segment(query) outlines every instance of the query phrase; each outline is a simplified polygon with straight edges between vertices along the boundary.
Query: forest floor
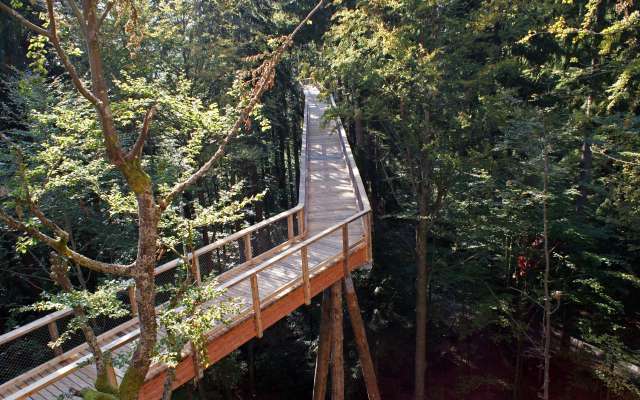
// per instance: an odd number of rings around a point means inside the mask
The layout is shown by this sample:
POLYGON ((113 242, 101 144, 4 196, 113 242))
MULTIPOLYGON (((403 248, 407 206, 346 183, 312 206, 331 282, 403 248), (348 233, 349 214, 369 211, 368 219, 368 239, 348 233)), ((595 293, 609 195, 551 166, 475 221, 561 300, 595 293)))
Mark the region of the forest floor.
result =
MULTIPOLYGON (((245 399, 273 400, 310 399, 313 382, 314 357, 308 348, 311 330, 305 341, 301 332, 291 328, 302 325, 305 313, 295 313, 296 323, 281 321, 265 333, 265 337, 255 343, 256 365, 255 396, 251 395, 245 350, 236 353, 236 361, 227 360, 208 370, 204 385, 204 399, 238 400, 245 399)), ((427 385, 428 400, 513 400, 514 350, 504 344, 489 340, 490 334, 473 336, 461 343, 432 343, 429 358, 427 385)), ((383 400, 413 400, 413 331, 397 327, 379 332, 370 332, 371 346, 383 400)), ((634 397, 623 397, 610 394, 591 372, 569 359, 556 355, 552 358, 550 398, 554 400, 630 400, 634 397)), ((349 330, 345 329, 345 355, 350 367, 345 369, 346 387, 345 398, 349 400, 363 400, 367 398, 356 361, 357 357, 349 330)), ((541 384, 539 361, 530 357, 524 357, 519 400, 538 400, 541 384)), ((173 396, 178 400, 195 400, 200 398, 188 384, 173 396)))
MULTIPOLYGON (((513 351, 482 337, 476 337, 461 345, 452 345, 441 351, 439 355, 431 354, 427 380, 427 392, 430 400, 513 400, 513 390, 512 386, 514 371, 513 351)), ((625 400, 631 398, 608 393, 601 383, 596 380, 592 373, 569 359, 557 355, 552 359, 551 374, 550 399, 559 400, 625 400)), ((409 351, 403 356, 399 353, 395 358, 394 364, 401 360, 403 365, 397 365, 393 368, 383 368, 385 362, 381 362, 380 384, 384 400, 401 399, 412 399, 412 387, 413 375, 406 372, 412 370, 413 354, 409 351)), ((519 400, 538 400, 541 389, 542 377, 540 373, 539 361, 531 358, 524 358, 519 400)), ((410 351, 410 346, 400 347, 410 351)))

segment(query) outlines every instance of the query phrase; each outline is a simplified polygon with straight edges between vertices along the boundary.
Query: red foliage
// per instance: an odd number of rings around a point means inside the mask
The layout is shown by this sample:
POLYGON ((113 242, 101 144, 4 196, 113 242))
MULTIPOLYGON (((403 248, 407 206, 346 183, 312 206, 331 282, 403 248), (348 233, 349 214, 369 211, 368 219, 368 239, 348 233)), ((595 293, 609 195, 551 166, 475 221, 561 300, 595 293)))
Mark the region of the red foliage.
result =
POLYGON ((533 263, 529 259, 524 256, 520 255, 522 256, 518 256, 518 267, 517 276, 519 277, 523 277, 528 271, 530 269, 533 267, 533 263))

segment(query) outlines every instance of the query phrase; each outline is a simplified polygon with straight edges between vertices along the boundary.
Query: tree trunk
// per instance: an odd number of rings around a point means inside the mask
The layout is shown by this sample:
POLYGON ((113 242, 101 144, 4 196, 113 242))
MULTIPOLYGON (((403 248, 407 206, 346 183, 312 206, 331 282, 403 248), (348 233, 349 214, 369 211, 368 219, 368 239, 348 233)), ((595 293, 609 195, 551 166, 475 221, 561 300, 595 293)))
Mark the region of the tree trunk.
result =
POLYGON ((158 217, 150 186, 147 190, 136 194, 138 204, 139 226, 138 257, 133 268, 133 277, 136 287, 136 300, 138 308, 138 314, 140 329, 140 336, 138 344, 132 357, 131 363, 124 376, 120 386, 120 400, 134 400, 138 399, 138 393, 143 384, 150 365, 157 337, 157 325, 155 307, 155 296, 156 298, 154 271, 156 264, 156 245, 158 236, 157 227, 157 221, 158 217))
MULTIPOLYGON (((300 178, 300 156, 299 151, 304 151, 304 149, 300 149, 301 146, 300 141, 301 139, 298 134, 298 129, 294 129, 292 133, 293 143, 293 153, 294 169, 295 179, 294 183, 295 191, 295 198, 297 198, 299 191, 299 186, 302 182, 299 182, 300 178)), ((304 113, 303 116, 304 119, 304 113)))
POLYGON ((291 151, 292 144, 290 140, 287 140, 286 148, 287 168, 287 188, 289 196, 289 207, 293 207, 295 204, 296 195, 295 192, 295 185, 293 169, 292 164, 292 149, 291 151))
POLYGON ((428 213, 428 197, 427 188, 422 184, 419 188, 420 193, 418 198, 419 216, 419 220, 416 229, 416 267, 417 271, 416 282, 416 339, 415 362, 415 400, 423 400, 425 395, 426 354, 427 330, 427 298, 429 271, 427 260, 427 241, 429 224, 427 219, 428 213))
POLYGON ((320 330, 314 378, 313 400, 325 400, 327 388, 328 368, 331 349, 332 337, 332 322, 331 318, 332 306, 332 301, 331 292, 328 288, 323 291, 321 310, 320 330))
POLYGON ((522 335, 518 332, 516 342, 516 357, 514 377, 513 383, 512 398, 514 400, 520 400, 520 387, 522 371, 522 350, 523 340, 522 335))
POLYGON ((341 282, 338 281, 331 286, 332 305, 331 307, 332 339, 332 373, 331 378, 332 382, 332 400, 344 400, 344 372, 343 349, 343 320, 342 297, 342 291, 341 282))
MULTIPOLYGON (((200 230, 201 231, 203 246, 205 246, 212 242, 209 236, 209 230, 207 226, 203 226, 200 230)), ((203 207, 203 208, 207 206, 206 198, 206 194, 204 190, 198 190, 198 195, 197 193, 199 205, 203 207)))
MULTIPOLYGON (((250 195, 256 195, 261 191, 261 187, 257 164, 252 161, 248 167, 248 175, 250 195)), ((269 249, 269 243, 268 232, 266 229, 262 229, 257 232, 257 240, 255 252, 258 254, 269 249)), ((255 222, 261 222, 264 218, 264 201, 258 201, 254 203, 255 218, 255 222)))
POLYGON ((592 127, 590 118, 591 114, 592 95, 589 95, 586 102, 586 111, 587 121, 584 132, 581 150, 579 184, 579 195, 576 201, 576 209, 578 214, 582 214, 587 201, 588 193, 588 187, 591 182, 592 161, 593 157, 591 148, 592 136, 591 131, 592 127))
POLYGON ((549 387, 550 379, 549 375, 550 363, 551 321, 550 323, 551 311, 551 304, 549 284, 550 284, 550 259, 548 241, 548 193, 549 165, 547 145, 545 139, 544 144, 544 169, 543 208, 544 252, 545 263, 544 280, 544 335, 544 371, 543 394, 543 400, 549 400, 549 387))

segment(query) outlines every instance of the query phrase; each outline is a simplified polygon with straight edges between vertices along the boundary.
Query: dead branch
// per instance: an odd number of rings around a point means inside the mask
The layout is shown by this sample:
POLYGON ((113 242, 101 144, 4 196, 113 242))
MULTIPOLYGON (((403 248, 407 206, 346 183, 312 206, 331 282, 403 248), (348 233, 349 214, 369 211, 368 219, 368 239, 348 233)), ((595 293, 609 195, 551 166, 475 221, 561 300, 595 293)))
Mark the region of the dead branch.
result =
POLYGON ((629 161, 625 160, 612 156, 605 151, 607 150, 601 150, 593 145, 592 150, 592 152, 603 156, 615 162, 617 162, 628 165, 640 166, 640 162, 629 161))
POLYGON ((67 4, 68 4, 77 20, 80 25, 83 35, 86 35, 86 22, 82 13, 82 12, 75 1, 76 0, 66 0, 67 4))
POLYGON ((78 91, 98 109, 103 109, 103 102, 95 96, 93 92, 88 89, 82 82, 76 69, 69 59, 60 42, 57 31, 57 24, 54 11, 53 0, 46 0, 48 16, 49 18, 49 29, 48 36, 55 49, 57 54, 71 78, 74 86, 78 91))
POLYGON ((224 156, 227 146, 231 139, 235 137, 240 129, 246 122, 254 108, 258 103, 264 93, 271 88, 276 65, 278 64, 286 50, 293 44, 293 40, 295 36, 317 11, 323 7, 324 0, 320 0, 317 4, 308 14, 286 38, 280 46, 272 53, 272 57, 264 62, 256 71, 260 71, 260 76, 257 84, 252 91, 249 102, 242 110, 230 130, 221 142, 217 150, 214 154, 206 163, 201 166, 199 170, 183 181, 174 186, 170 192, 159 202, 159 207, 161 211, 167 208, 173 199, 204 176, 218 160, 224 156))
POLYGON ((113 7, 115 3, 114 1, 110 1, 107 5, 105 9, 101 15, 98 21, 98 26, 97 24, 98 29, 101 27, 104 21, 113 7))

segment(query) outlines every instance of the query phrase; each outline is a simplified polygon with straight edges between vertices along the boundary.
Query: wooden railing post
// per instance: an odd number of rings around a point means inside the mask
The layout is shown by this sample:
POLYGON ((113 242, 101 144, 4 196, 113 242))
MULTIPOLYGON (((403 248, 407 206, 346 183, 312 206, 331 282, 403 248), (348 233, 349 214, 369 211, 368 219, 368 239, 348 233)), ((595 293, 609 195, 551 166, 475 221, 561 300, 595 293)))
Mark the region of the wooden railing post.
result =
MULTIPOLYGON (((59 337, 59 333, 56 320, 52 321, 48 324, 48 329, 51 340, 51 342, 55 342, 59 337)), ((56 356, 59 356, 63 354, 63 349, 59 346, 54 346, 53 350, 56 356)))
POLYGON ((342 227, 342 250, 343 268, 344 276, 346 276, 350 273, 349 266, 349 246, 348 227, 348 223, 345 223, 342 227))
POLYGON ((255 324, 257 336, 258 338, 262 338, 263 334, 263 330, 261 314, 261 309, 259 291, 257 278, 257 274, 252 274, 250 279, 251 283, 252 300, 253 304, 255 324))
POLYGON ((133 284, 127 288, 131 309, 131 316, 135 318, 138 314, 138 307, 136 299, 135 288, 135 284, 133 284))
POLYGON ((301 247, 301 263, 303 283, 304 296, 304 300, 306 305, 310 305, 311 301, 310 284, 310 280, 308 264, 308 250, 307 246, 301 247))
POLYGON ((300 236, 304 235, 305 231, 304 220, 305 213, 304 212, 304 208, 302 208, 302 209, 298 211, 297 223, 298 227, 298 235, 300 236))
POLYGON ((288 240, 290 241, 294 238, 293 219, 293 214, 289 214, 287 218, 287 230, 288 240))
POLYGON ((201 272, 200 268, 199 257, 194 253, 192 253, 192 260, 193 272, 196 284, 199 285, 201 284, 201 272))
POLYGON ((253 258, 253 254, 250 234, 248 234, 243 237, 244 249, 245 262, 249 262, 253 258))

